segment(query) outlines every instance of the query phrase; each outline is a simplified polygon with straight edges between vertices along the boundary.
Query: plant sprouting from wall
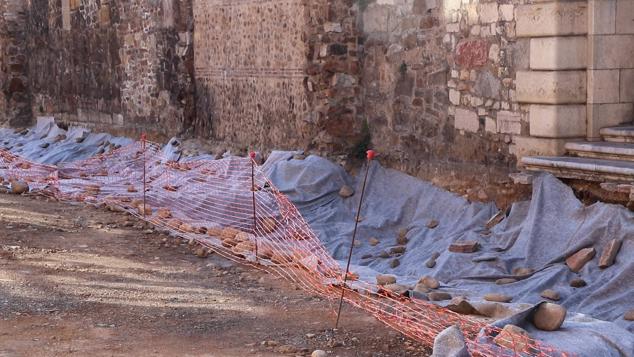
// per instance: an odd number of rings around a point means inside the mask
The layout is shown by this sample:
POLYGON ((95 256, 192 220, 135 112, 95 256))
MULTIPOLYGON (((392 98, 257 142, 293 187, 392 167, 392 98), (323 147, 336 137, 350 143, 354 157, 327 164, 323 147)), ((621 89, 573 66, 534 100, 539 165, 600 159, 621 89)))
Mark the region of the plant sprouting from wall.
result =
POLYGON ((366 153, 370 148, 372 138, 368 122, 369 121, 365 120, 361 129, 361 138, 357 144, 352 148, 352 157, 359 159, 363 159, 366 157, 366 153))

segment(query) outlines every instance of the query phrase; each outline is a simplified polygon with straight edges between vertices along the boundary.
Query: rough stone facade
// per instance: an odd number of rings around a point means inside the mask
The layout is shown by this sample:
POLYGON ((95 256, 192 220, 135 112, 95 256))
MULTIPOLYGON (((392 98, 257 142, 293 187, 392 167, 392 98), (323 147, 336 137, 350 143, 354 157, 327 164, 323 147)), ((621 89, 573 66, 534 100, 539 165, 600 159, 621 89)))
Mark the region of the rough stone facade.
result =
MULTIPOLYGON (((194 114, 193 91, 193 62, 191 3, 173 0, 156 1, 150 0, 35 0, 28 2, 22 1, 21 18, 14 20, 24 31, 22 37, 10 36, 14 41, 13 51, 18 51, 23 58, 20 70, 26 74, 20 79, 16 70, 10 70, 15 78, 3 92, 11 98, 23 92, 28 94, 27 106, 10 117, 20 117, 22 122, 27 122, 35 116, 53 116, 66 124, 80 124, 100 130, 106 130, 134 135, 146 130, 151 136, 164 137, 185 131, 191 122, 194 114)), ((8 7, 13 0, 1 1, 8 7)))
POLYGON ((30 122, 32 118, 32 114, 30 106, 30 95, 27 74, 27 55, 24 45, 28 33, 26 26, 27 17, 26 2, 21 0, 6 0, 0 2, 0 48, 0 124, 5 123, 12 125, 24 125, 30 122))
POLYGON ((357 43, 354 13, 351 0, 243 0, 239 1, 217 0, 194 0, 194 21, 196 28, 194 36, 197 109, 196 134, 251 148, 298 148, 327 151, 344 149, 350 141, 359 140, 360 124, 357 114, 358 75, 357 43))
POLYGON ((372 144, 397 168, 424 177, 443 176, 458 171, 463 175, 467 172, 483 175, 509 170, 515 163, 515 159, 509 152, 510 134, 521 131, 519 108, 510 106, 511 82, 503 80, 511 75, 505 60, 500 58, 501 43, 508 44, 505 26, 512 26, 512 19, 502 20, 496 9, 494 18, 473 18, 479 14, 478 4, 456 1, 417 0, 371 3, 364 9, 361 24, 365 37, 362 95, 366 116, 372 135, 372 144), (495 124, 499 113, 500 125, 495 124))

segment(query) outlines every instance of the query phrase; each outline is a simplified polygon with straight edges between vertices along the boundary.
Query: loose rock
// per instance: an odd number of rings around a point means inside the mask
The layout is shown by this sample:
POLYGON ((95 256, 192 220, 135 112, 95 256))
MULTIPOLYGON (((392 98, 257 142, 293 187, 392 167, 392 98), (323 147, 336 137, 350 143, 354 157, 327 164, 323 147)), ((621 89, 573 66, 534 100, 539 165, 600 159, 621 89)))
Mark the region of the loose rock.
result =
POLYGON ((311 355, 311 357, 327 357, 327 353, 325 351, 321 350, 315 350, 311 355))
POLYGON ((527 331, 519 327, 514 325, 508 324, 502 330, 494 339, 494 342, 498 345, 510 349, 515 351, 513 352, 519 352, 526 351, 530 341, 530 336, 527 331))
POLYGON ((390 262, 391 269, 392 268, 398 268, 396 267, 400 266, 400 261, 399 259, 395 259, 390 262))
POLYGON ((560 294, 557 292, 551 289, 546 289, 548 290, 544 290, 541 294, 541 297, 555 301, 559 301, 560 299, 560 294))
POLYGON ((440 333, 435 337, 432 357, 467 357, 471 356, 466 345, 464 336, 459 327, 457 326, 451 326, 440 333))
POLYGON ((409 241, 408 237, 407 239, 407 235, 408 231, 405 229, 401 229, 399 232, 396 240, 398 245, 406 245, 409 241))
POLYGON ((434 229, 438 227, 439 223, 437 220, 431 220, 427 223, 426 227, 430 229, 434 229))
POLYGON ((495 284, 496 283, 498 285, 505 285, 517 282, 517 279, 511 278, 503 278, 496 280, 495 284))
POLYGON ((397 277, 393 275, 386 275, 380 274, 376 276, 376 280, 378 285, 384 285, 395 284, 397 280, 397 277))
POLYGON ((385 289, 390 291, 396 294, 401 295, 409 291, 409 287, 399 284, 390 284, 384 286, 385 289))
POLYGON ((509 296, 502 294, 495 293, 485 294, 484 299, 487 301, 504 303, 508 303, 512 301, 513 298, 509 296))
POLYGON ((586 248, 579 251, 566 259, 566 263, 572 272, 579 272, 585 265, 587 263, 595 256, 596 252, 594 248, 586 248))
POLYGON ((562 325, 566 317, 567 311, 564 307, 553 303, 543 303, 538 307, 534 313, 533 318, 533 323, 538 329, 546 331, 554 331, 559 329, 562 325))
POLYGON ((430 269, 435 267, 437 263, 435 259, 429 259, 425 264, 427 268, 431 268, 430 269))
POLYGON ((415 286, 414 291, 416 292, 423 293, 427 293, 431 292, 431 289, 430 289, 423 284, 419 283, 415 286))
POLYGON ((370 238, 369 243, 372 246, 376 246, 381 242, 376 238, 370 238))
POLYGON ((382 258, 386 259, 390 257, 389 253, 386 251, 382 251, 379 253, 379 257, 382 258))
POLYGON ((535 272, 534 271, 533 269, 520 267, 521 268, 515 268, 513 271, 513 275, 524 277, 531 275, 535 272))
POLYGON ((613 265, 616 257, 622 245, 622 241, 617 239, 613 239, 608 243, 604 249, 599 262, 599 268, 603 269, 607 268, 613 265))
POLYGON ((624 318, 624 320, 630 321, 634 321, 634 309, 631 310, 625 313, 624 318))
POLYGON ((195 251, 195 255, 200 258, 205 258, 209 255, 207 249, 200 247, 195 251))
POLYGON ((283 345, 276 348, 276 352, 286 354, 293 354, 298 352, 299 351, 297 347, 290 345, 283 345))
POLYGON ((11 181, 11 193, 19 195, 30 192, 29 191, 29 185, 22 181, 15 180, 11 181))
POLYGON ((447 309, 460 314, 468 314, 466 315, 478 314, 478 311, 470 304, 466 298, 462 297, 457 297, 452 299, 451 303, 447 306, 447 309))
POLYGON ((489 230, 491 229, 498 224, 506 217, 505 212, 500 210, 488 221, 485 227, 489 230))
POLYGON ((339 194, 340 196, 344 198, 348 198, 354 195, 354 190, 349 186, 345 185, 340 189, 339 194))
POLYGON ((575 278, 570 282, 570 286, 575 288, 579 288, 587 286, 587 285, 586 281, 580 278, 575 278))
POLYGON ((440 287, 440 283, 435 279, 429 276, 425 276, 419 280, 419 283, 431 289, 437 289, 440 287))
POLYGON ((479 243, 475 241, 466 241, 462 242, 452 243, 449 249, 450 252, 459 253, 473 253, 479 250, 479 243))
POLYGON ((390 249, 391 254, 404 254, 406 250, 406 247, 404 246, 396 246, 398 247, 394 247, 390 249))
POLYGON ((430 301, 440 301, 449 300, 453 297, 448 293, 444 292, 431 292, 427 295, 430 301))

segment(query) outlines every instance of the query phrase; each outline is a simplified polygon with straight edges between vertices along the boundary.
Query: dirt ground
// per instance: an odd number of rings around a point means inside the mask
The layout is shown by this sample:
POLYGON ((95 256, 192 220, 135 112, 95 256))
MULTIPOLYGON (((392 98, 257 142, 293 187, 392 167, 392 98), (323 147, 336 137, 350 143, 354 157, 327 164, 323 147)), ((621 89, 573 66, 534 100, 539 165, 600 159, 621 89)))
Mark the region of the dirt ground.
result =
POLYGON ((156 232, 130 216, 85 206, 50 202, 42 198, 13 196, 2 194, 0 198, 0 356, 148 356, 309 356, 315 348, 327 351, 329 356, 429 356, 430 350, 389 329, 365 313, 346 306, 340 330, 333 331, 336 304, 300 291, 290 283, 270 275, 237 265, 213 255, 206 259, 195 257, 187 245, 156 232))

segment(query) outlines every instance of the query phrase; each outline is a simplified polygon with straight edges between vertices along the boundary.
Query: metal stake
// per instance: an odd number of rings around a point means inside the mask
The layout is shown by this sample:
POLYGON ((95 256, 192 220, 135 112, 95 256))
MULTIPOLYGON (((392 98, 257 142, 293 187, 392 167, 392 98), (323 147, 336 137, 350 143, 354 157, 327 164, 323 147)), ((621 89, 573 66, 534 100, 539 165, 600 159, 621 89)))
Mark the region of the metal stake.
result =
POLYGON ((253 229, 255 245, 255 253, 256 263, 258 260, 258 246, 256 229, 257 229, 256 201, 255 194, 256 189, 255 184, 255 177, 254 179, 255 171, 255 161, 256 155, 255 151, 250 153, 251 163, 251 184, 252 182, 251 189, 252 193, 253 213, 253 225, 254 223, 253 229))
POLYGON ((375 156, 375 152, 372 150, 367 151, 367 157, 368 161, 367 165, 360 198, 357 212, 355 221, 355 225, 352 238, 352 242, 350 247, 344 279, 337 316, 335 329, 337 328, 340 320, 341 312, 344 298, 345 290, 348 279, 349 270, 350 268, 354 245, 356 240, 356 236, 358 227, 363 200, 365 193, 366 185, 368 177, 370 167, 371 163, 375 156))
POLYGON ((144 132, 141 137, 142 142, 143 158, 143 214, 144 220, 146 217, 146 165, 146 135, 144 132))

